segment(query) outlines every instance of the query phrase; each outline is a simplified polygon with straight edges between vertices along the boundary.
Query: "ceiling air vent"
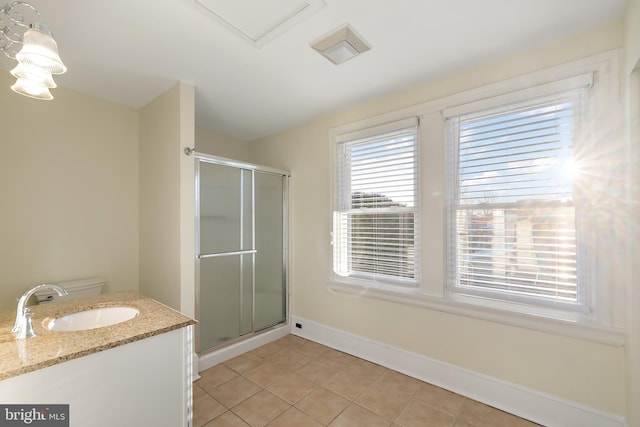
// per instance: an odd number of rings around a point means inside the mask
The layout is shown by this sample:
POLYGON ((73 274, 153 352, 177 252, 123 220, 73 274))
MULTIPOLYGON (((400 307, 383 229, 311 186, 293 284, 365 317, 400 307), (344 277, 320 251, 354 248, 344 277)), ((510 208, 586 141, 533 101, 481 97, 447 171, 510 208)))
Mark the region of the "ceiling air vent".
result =
POLYGON ((340 64, 366 51, 370 50, 370 46, 359 36, 353 30, 349 25, 344 25, 330 34, 311 44, 311 47, 320 53, 336 65, 340 64))

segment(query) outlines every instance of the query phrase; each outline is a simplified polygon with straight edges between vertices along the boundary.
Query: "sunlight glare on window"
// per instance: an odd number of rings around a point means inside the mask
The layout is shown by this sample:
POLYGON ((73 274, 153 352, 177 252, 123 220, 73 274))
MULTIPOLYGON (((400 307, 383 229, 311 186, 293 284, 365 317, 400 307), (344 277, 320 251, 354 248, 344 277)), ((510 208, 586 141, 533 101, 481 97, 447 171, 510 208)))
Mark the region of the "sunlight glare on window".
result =
POLYGON ((574 177, 576 169, 573 157, 573 145, 575 137, 576 104, 572 98, 560 101, 554 99, 516 108, 509 107, 459 118, 457 123, 459 151, 458 160, 458 188, 455 214, 456 234, 456 286, 470 292, 501 294, 513 298, 526 297, 549 301, 574 304, 578 302, 577 275, 577 249, 573 200, 574 177))

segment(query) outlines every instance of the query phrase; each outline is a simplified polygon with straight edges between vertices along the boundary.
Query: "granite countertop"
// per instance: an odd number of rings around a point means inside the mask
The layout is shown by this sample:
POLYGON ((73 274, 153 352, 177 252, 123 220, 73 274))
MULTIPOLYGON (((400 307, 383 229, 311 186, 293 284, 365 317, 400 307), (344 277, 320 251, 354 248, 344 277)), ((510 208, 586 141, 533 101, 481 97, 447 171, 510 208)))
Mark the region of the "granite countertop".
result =
POLYGON ((133 291, 127 291, 100 295, 95 297, 52 302, 48 304, 29 306, 33 314, 32 322, 36 337, 16 340, 11 331, 16 317, 16 308, 0 311, 0 380, 12 377, 101 351, 195 324, 196 321, 150 298, 133 291), (105 327, 89 330, 64 332, 47 330, 45 324, 48 320, 71 313, 108 306, 127 306, 136 308, 140 311, 139 315, 131 320, 105 327))

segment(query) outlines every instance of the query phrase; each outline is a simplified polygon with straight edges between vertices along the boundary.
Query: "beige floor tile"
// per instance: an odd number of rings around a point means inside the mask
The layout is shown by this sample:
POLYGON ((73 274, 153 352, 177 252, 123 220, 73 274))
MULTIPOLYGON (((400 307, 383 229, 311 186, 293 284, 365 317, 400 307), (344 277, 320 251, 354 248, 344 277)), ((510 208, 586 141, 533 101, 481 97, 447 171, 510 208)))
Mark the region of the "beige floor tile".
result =
POLYGON ((383 375, 376 382, 383 384, 391 389, 409 393, 414 394, 424 382, 417 379, 400 373, 389 369, 387 369, 383 375))
POLYGON ((290 372, 281 377, 267 388, 267 390, 281 398, 290 404, 294 404, 301 399, 316 387, 316 384, 310 380, 298 374, 290 372))
POLYGON ((263 387, 267 387, 277 381, 277 380, 288 372, 286 368, 279 364, 267 361, 244 374, 246 378, 263 387))
POLYGON ((193 399, 193 413, 194 411, 193 423, 194 427, 198 427, 203 426, 210 421, 222 414, 227 410, 222 404, 206 393, 193 399))
POLYGON ((384 418, 356 404, 352 404, 347 408, 328 425, 331 427, 387 427, 391 425, 391 421, 384 418))
POLYGON ((312 360, 303 366, 297 369, 295 372, 309 379, 317 384, 322 384, 328 380, 339 371, 339 368, 330 365, 324 362, 316 360, 312 360))
POLYGON ((199 373, 201 378, 195 382, 197 385, 207 391, 213 390, 220 385, 238 376, 238 374, 227 367, 223 364, 220 364, 199 373))
POLYGON ((413 399, 453 416, 457 416, 465 399, 459 395, 435 386, 427 383, 422 383, 414 395, 413 399))
POLYGON ((260 426, 264 426, 268 423, 273 420, 291 406, 281 399, 267 391, 262 390, 232 409, 232 411, 244 421, 253 427, 260 426))
POLYGON ((439 411, 429 406, 414 400, 413 400, 408 403, 399 416, 395 420, 396 423, 404 427, 452 427, 455 421, 455 416, 439 411))
POLYGON ((277 363, 290 370, 294 370, 300 368, 311 360, 309 357, 295 350, 287 349, 286 348, 272 355, 268 356, 266 360, 275 363, 277 363))
POLYGON ((255 349, 248 353, 249 354, 255 355, 262 358, 266 358, 271 355, 280 351, 284 348, 276 342, 272 342, 255 349))
POLYGON ((347 372, 339 371, 323 384, 324 387, 352 401, 356 399, 363 391, 374 383, 374 380, 347 372))
POLYGON ((306 414, 326 425, 352 403, 343 397, 336 394, 322 387, 318 387, 294 405, 299 409, 306 414))
POLYGON ((465 399, 462 407, 456 421, 464 422, 475 427, 512 427, 520 419, 513 415, 475 401, 465 399))
POLYGON ((246 427, 249 425, 246 423, 231 411, 227 411, 212 421, 207 423, 205 427, 246 427))
POLYGON ((339 351, 334 349, 329 349, 322 355, 322 359, 324 362, 337 367, 342 368, 347 366, 351 363, 357 360, 357 358, 351 355, 339 351))
POLYGON ((390 384, 383 382, 378 382, 364 390, 362 394, 356 399, 356 403, 386 418, 393 420, 397 417, 412 397, 413 393, 408 390, 404 390, 395 383, 390 384))
POLYGON ((362 426, 425 427, 437 426, 458 427, 536 427, 536 424, 394 371, 311 341, 290 335, 201 372, 201 378, 193 384, 194 408, 194 427, 251 426, 294 426, 298 427, 324 425, 352 427, 362 426))
POLYGON ((233 379, 225 383, 210 391, 210 394, 227 408, 231 409, 232 408, 261 390, 263 389, 254 383, 245 378, 240 376, 233 379))
POLYGON ((330 350, 329 348, 325 346, 311 341, 307 341, 302 347, 297 350, 311 358, 321 358, 324 354, 330 350))
POLYGON ((193 393, 193 398, 199 397, 200 396, 207 393, 206 392, 206 391, 196 384, 194 382, 192 387, 193 393))
POLYGON ((244 354, 224 362, 224 365, 239 374, 243 374, 248 371, 258 366, 264 362, 264 359, 255 355, 249 354, 244 354))
POLYGON ((419 388, 421 384, 421 382, 405 375, 394 372, 390 370, 386 370, 374 384, 366 388, 356 400, 356 402, 370 410, 391 420, 395 419, 419 388))
POLYGON ((268 427, 322 427, 323 425, 312 418, 293 407, 291 407, 279 416, 274 420, 268 424, 268 427))
POLYGON ((358 375, 364 376, 369 378, 373 380, 376 380, 389 370, 381 366, 365 360, 361 359, 356 359, 345 368, 344 370, 352 373, 358 375))
POLYGON ((305 339, 291 334, 286 336, 275 341, 277 344, 290 350, 297 350, 304 346, 304 345, 309 341, 305 339))

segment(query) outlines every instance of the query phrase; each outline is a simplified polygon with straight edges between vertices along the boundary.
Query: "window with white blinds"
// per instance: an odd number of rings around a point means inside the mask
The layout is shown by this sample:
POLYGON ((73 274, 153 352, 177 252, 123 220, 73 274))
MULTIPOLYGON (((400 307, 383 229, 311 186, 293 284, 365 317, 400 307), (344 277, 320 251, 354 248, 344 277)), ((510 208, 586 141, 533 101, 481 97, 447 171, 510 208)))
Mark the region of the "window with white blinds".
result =
POLYGON ((453 195, 449 232, 449 278, 454 292, 511 300, 531 301, 576 308, 585 303, 578 266, 579 258, 576 228, 576 208, 574 197, 574 179, 578 167, 574 153, 574 144, 580 138, 585 88, 566 94, 448 118, 449 141, 454 145, 452 188, 453 195))
POLYGON ((387 125, 339 136, 336 143, 336 180, 334 200, 333 247, 333 275, 340 280, 349 279, 411 285, 416 285, 417 221, 417 136, 418 122, 416 117, 387 125))

